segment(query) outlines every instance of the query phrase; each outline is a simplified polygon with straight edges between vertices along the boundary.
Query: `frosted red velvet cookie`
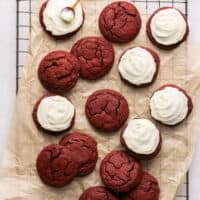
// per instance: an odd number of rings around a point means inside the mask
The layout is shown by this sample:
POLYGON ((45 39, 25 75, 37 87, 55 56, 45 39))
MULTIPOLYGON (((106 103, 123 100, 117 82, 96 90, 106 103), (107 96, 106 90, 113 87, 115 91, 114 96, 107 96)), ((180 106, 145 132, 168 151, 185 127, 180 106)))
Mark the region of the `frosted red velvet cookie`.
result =
POLYGON ((42 60, 39 65, 38 72, 38 76, 40 81, 44 88, 53 93, 64 93, 68 91, 74 87, 79 77, 79 74, 80 66, 79 62, 75 56, 67 52, 63 51, 54 51, 49 53, 42 59, 42 60))
POLYGON ((75 115, 75 109, 72 103, 65 97, 53 94, 46 94, 39 99, 34 106, 32 114, 34 122, 35 122, 38 127, 46 131, 48 131, 48 133, 55 134, 68 130, 72 127, 74 121, 75 115))
POLYGON ((132 190, 131 189, 128 193, 122 194, 121 200, 159 200, 160 189, 159 186, 158 181, 150 174, 144 171, 142 180, 138 186, 132 190))
POLYGON ((160 132, 157 128, 150 120, 142 118, 138 118, 134 119, 131 119, 121 132, 120 140, 122 145, 135 157, 139 159, 151 159, 155 157, 159 152, 161 148, 162 141, 160 132))
POLYGON ((103 182, 107 187, 116 192, 126 192, 137 186, 140 182, 142 178, 142 169, 141 164, 132 157, 129 155, 124 151, 113 151, 105 156, 105 157, 102 161, 100 167, 100 174, 103 182))
POLYGON ((147 23, 147 33, 149 38, 152 42, 152 43, 161 48, 166 49, 171 49, 176 47, 186 39, 188 35, 189 31, 189 29, 186 17, 181 11, 175 8, 169 7, 162 7, 155 11, 150 17, 147 23))
POLYGON ((99 90, 95 92, 91 95, 89 97, 87 100, 85 107, 85 112, 88 119, 91 124, 92 125, 96 128, 106 132, 110 132, 118 130, 125 122, 127 120, 129 113, 129 109, 128 104, 126 100, 120 93, 113 90, 107 89, 102 89, 104 90, 99 90))
POLYGON ((171 84, 168 84, 164 85, 154 92, 150 100, 150 108, 152 117, 158 121, 164 124, 172 126, 172 125, 176 125, 182 122, 191 112, 193 108, 192 100, 190 96, 186 93, 186 91, 178 86, 171 84))
POLYGON ((128 42, 134 39, 138 34, 140 30, 141 26, 141 20, 140 15, 137 9, 134 5, 134 4, 129 2, 123 1, 117 1, 106 6, 101 13, 99 19, 99 27, 101 32, 104 36, 107 39, 112 42, 121 43, 128 42))
POLYGON ((91 187, 84 191, 82 195, 80 196, 79 200, 118 200, 118 198, 113 195, 109 190, 102 186, 97 186, 95 187, 91 187))
POLYGON ((103 38, 99 37, 92 36, 94 37, 85 37, 81 39, 74 44, 72 48, 71 53, 77 57, 80 63, 80 75, 81 77, 86 79, 93 80, 97 79, 103 76, 109 72, 113 65, 114 61, 114 50, 112 45, 107 41, 103 38))
POLYGON ((74 12, 66 8, 69 7, 73 6, 76 1, 77 0, 47 0, 47 1, 43 3, 41 7, 39 16, 40 20, 40 22, 44 30, 50 35, 57 39, 62 39, 71 37, 74 34, 81 28, 84 22, 84 14, 83 9, 80 2, 77 4, 74 10, 74 12))
POLYGON ((71 153, 71 155, 75 158, 77 163, 78 163, 78 172, 77 176, 84 176, 89 174, 94 170, 98 158, 97 143, 92 137, 86 134, 78 132, 73 132, 75 133, 68 134, 63 137, 60 141, 59 144, 65 146, 65 148, 69 149, 71 153))
POLYGON ((122 55, 119 61, 118 67, 121 78, 126 82, 127 82, 135 86, 143 86, 150 85, 156 78, 158 73, 160 62, 159 55, 158 57, 157 53, 150 49, 145 47, 137 46, 139 47, 135 47, 127 49, 122 55))
POLYGON ((46 147, 42 150, 38 156, 36 164, 37 170, 40 177, 43 182, 48 185, 55 187, 62 187, 71 182, 76 175, 77 173, 78 168, 77 164, 72 156, 70 151, 62 146, 57 144, 53 144, 46 147))

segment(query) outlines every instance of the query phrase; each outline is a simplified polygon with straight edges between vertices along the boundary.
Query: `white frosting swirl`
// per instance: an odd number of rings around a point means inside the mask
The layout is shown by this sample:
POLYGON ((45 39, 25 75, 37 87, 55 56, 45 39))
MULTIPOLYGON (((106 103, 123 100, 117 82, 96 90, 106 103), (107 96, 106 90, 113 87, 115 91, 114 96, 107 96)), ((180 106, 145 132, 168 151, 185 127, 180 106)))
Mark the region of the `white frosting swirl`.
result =
POLYGON ((167 8, 162 10, 161 10, 153 16, 150 26, 153 37, 159 44, 166 45, 172 45, 177 43, 181 41, 186 33, 187 25, 184 18, 178 10, 174 8, 167 8))
POLYGON ((152 117, 161 122, 168 125, 174 125, 180 122, 186 118, 188 111, 188 99, 185 94, 176 88, 172 87, 165 87, 165 88, 154 93, 152 97, 151 96, 150 105, 151 113, 152 117))
POLYGON ((128 125, 125 130, 123 134, 123 138, 129 150, 130 150, 136 153, 141 154, 148 155, 154 153, 159 144, 160 140, 160 136, 159 131, 156 127, 150 120, 146 119, 133 119, 129 121, 128 125))
POLYGON ((40 103, 38 107, 37 114, 37 119, 39 123, 44 129, 57 132, 65 130, 70 127, 71 124, 75 113, 75 111, 74 107, 71 102, 67 100, 67 98, 60 96, 48 96, 50 97, 45 97, 40 103))
POLYGON ((83 22, 83 12, 82 7, 80 3, 74 8, 75 14, 73 18, 70 10, 69 13, 65 13, 68 11, 62 10, 67 7, 71 7, 76 1, 77 0, 49 0, 45 9, 43 13, 43 21, 47 30, 51 32, 54 36, 59 36, 74 32, 75 31, 80 27, 83 22))
POLYGON ((136 47, 126 51, 124 55, 122 56, 118 67, 119 67, 119 71, 122 77, 129 82, 135 85, 139 85, 151 82, 156 71, 156 64, 153 57, 151 53, 145 49, 140 47, 136 47))

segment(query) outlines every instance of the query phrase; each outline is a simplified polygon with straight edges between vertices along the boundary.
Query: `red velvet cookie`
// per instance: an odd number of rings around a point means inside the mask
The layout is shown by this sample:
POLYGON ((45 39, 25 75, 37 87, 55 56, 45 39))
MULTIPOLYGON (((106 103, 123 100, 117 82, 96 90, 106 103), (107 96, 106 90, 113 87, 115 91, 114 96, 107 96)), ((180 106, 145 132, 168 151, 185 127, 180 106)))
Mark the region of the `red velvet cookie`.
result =
POLYGON ((94 170, 98 158, 97 143, 92 137, 86 134, 78 132, 73 132, 75 133, 68 134, 63 137, 60 141, 59 144, 65 146, 65 148, 69 149, 73 157, 76 158, 76 162, 78 163, 78 172, 77 176, 84 176, 89 174, 94 170))
POLYGON ((68 91, 75 86, 76 83, 79 77, 79 72, 80 66, 79 62, 75 56, 67 52, 63 51, 53 51, 45 56, 42 60, 39 65, 38 72, 38 76, 40 81, 44 88, 53 93, 63 93, 68 91))
POLYGON ((142 178, 142 169, 141 164, 132 157, 127 154, 126 152, 122 151, 114 151, 106 155, 106 157, 102 160, 100 168, 100 173, 102 180, 107 187, 116 192, 126 192, 137 186, 140 182, 142 178))
POLYGON ((191 112, 192 112, 193 106, 192 100, 185 90, 176 85, 172 84, 165 84, 154 92, 150 100, 150 109, 152 117, 156 120, 166 125, 171 126, 177 125, 186 119, 191 112))
POLYGON ((133 47, 129 48, 123 52, 119 60, 118 67, 121 79, 125 82, 134 86, 139 87, 143 87, 151 85, 155 80, 158 74, 160 63, 160 59, 157 53, 151 49, 146 47, 140 46, 135 46, 137 47, 133 47))
POLYGON ((79 200, 116 200, 119 198, 116 198, 109 190, 102 186, 97 186, 95 187, 91 187, 84 191, 84 193, 80 196, 79 200))
POLYGON ((129 114, 129 109, 128 104, 125 98, 119 93, 113 90, 107 89, 103 89, 105 90, 99 90, 93 93, 87 100, 85 108, 85 112, 87 117, 89 121, 94 127, 103 131, 110 132, 115 131, 121 127, 127 119, 129 114))
POLYGON ((76 42, 72 48, 71 53, 77 57, 80 63, 80 67, 81 67, 80 71, 80 75, 81 77, 86 79, 93 80, 97 79, 107 74, 113 65, 114 61, 114 50, 111 44, 103 38, 99 37, 85 37, 76 42))
POLYGON ((48 1, 49 0, 45 1, 42 5, 40 9, 39 16, 39 20, 42 27, 45 32, 49 35, 56 39, 66 39, 71 37, 81 29, 84 23, 85 18, 84 11, 83 12, 83 21, 81 25, 75 30, 70 33, 66 34, 56 35, 52 35, 54 34, 50 31, 48 31, 44 22, 44 19, 43 14, 47 6, 48 2, 48 1))
POLYGON ((160 190, 159 185, 157 181, 153 176, 146 172, 144 172, 143 175, 142 181, 140 183, 137 187, 127 193, 123 194, 121 199, 124 200, 159 200, 159 196, 160 190))
POLYGON ((138 159, 141 160, 149 160, 157 156, 161 149, 162 143, 162 137, 160 132, 157 128, 150 120, 142 118, 134 118, 136 119, 131 119, 128 124, 125 125, 121 132, 120 137, 120 142, 133 157, 138 159))
POLYGON ((162 7, 155 11, 149 18, 147 22, 146 28, 147 34, 152 43, 160 48, 168 50, 175 48, 180 44, 185 41, 189 33, 189 28, 186 16, 179 10, 175 8, 169 7, 162 7), (168 10, 173 13, 165 13, 160 16, 160 20, 157 14, 159 14, 164 11, 166 12, 168 10), (154 19, 155 21, 155 16, 157 16, 156 21, 158 22, 153 22, 154 19), (153 31, 152 29, 153 25, 155 30, 153 31), (166 28, 167 26, 169 29, 168 31, 166 28), (158 30, 156 32, 156 26, 158 30))
POLYGON ((53 94, 48 93, 39 98, 35 104, 33 109, 32 116, 34 121, 38 128, 43 130, 50 134, 56 135, 68 130, 73 126, 75 117, 75 110, 73 104, 65 97, 53 94), (42 101, 42 106, 41 104, 42 101))
POLYGON ((112 42, 121 43, 128 42, 134 39, 138 34, 140 30, 141 26, 141 20, 140 15, 137 9, 134 5, 133 3, 123 1, 119 1, 110 4, 105 7, 101 13, 99 19, 99 26, 100 30, 106 39, 107 39, 112 42))
POLYGON ((42 181, 46 184, 50 186, 57 187, 62 187, 71 182, 76 175, 77 173, 78 168, 77 164, 72 156, 70 151, 62 146, 57 144, 53 144, 46 147, 42 150, 38 156, 36 165, 38 173, 42 181))

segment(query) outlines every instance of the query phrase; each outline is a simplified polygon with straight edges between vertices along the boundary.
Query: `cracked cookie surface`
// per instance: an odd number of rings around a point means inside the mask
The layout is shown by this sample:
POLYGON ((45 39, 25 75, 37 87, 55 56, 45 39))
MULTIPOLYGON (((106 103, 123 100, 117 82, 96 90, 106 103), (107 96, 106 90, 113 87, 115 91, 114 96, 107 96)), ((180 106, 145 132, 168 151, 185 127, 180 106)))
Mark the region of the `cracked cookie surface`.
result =
POLYGON ((103 38, 99 37, 85 37, 76 42, 72 48, 71 53, 77 57, 80 63, 80 67, 81 67, 80 71, 80 75, 81 77, 86 79, 93 80, 97 79, 103 76, 110 71, 111 67, 113 66, 114 60, 114 50, 111 44, 103 38))
POLYGON ((75 133, 68 134, 63 137, 60 141, 59 144, 64 146, 68 149, 70 150, 71 154, 76 160, 76 161, 78 164, 78 172, 77 176, 84 176, 89 174, 94 170, 98 158, 97 143, 92 137, 86 134, 78 132, 73 132, 75 133))
POLYGON ((102 186, 98 186, 94 187, 91 187, 84 191, 84 193, 80 196, 79 200, 115 200, 119 199, 117 198, 109 191, 104 187, 102 186))
POLYGON ((144 172, 142 180, 140 184, 133 190, 125 194, 123 194, 121 199, 124 200, 158 200, 159 198, 160 189, 157 181, 154 177, 146 172, 144 172))
POLYGON ((99 25, 100 31, 101 31, 105 38, 112 42, 122 43, 124 42, 128 42, 132 40, 136 37, 140 30, 141 26, 141 18, 139 13, 136 7, 132 3, 121 1, 117 2, 115 2, 110 4, 104 8, 100 15, 99 20, 99 25))
POLYGON ((125 151, 113 151, 105 156, 101 163, 100 169, 100 173, 102 180, 107 187, 116 192, 126 192, 135 187, 139 184, 142 178, 142 169, 141 164, 132 157, 128 155, 125 151))
POLYGON ((89 97, 86 103, 85 110, 87 117, 89 121, 94 127, 103 131, 110 132, 115 131, 121 127, 127 119, 129 114, 129 109, 128 104, 125 98, 119 93, 113 90, 107 89, 103 89, 105 90, 99 90, 95 92, 90 96, 89 97))
POLYGON ((38 72, 38 76, 40 81, 44 88, 45 88, 49 91, 55 93, 63 93, 69 90, 74 87, 79 77, 79 74, 80 66, 79 62, 75 56, 67 52, 63 51, 53 51, 46 55, 42 60, 39 65, 38 72))
POLYGON ((57 144, 53 144, 46 147, 42 150, 38 156, 36 164, 36 167, 39 175, 41 179, 45 184, 55 187, 62 187, 71 182, 76 175, 77 173, 78 168, 77 164, 72 156, 70 151, 62 146, 57 144))

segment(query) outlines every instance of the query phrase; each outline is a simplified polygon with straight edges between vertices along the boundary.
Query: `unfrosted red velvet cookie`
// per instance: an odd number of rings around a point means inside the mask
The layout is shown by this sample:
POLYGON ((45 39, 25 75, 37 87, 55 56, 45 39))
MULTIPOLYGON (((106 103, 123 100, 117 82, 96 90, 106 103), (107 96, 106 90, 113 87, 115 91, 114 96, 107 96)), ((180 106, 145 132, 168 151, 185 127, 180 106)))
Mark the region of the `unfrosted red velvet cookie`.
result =
POLYGON ((180 123, 185 119, 186 119, 191 112, 193 108, 193 105, 191 97, 189 96, 185 90, 178 86, 173 84, 165 84, 155 91, 152 96, 150 100, 150 109, 152 117, 156 120, 166 125, 172 126, 176 125, 180 123))
POLYGON ((127 150, 132 156, 140 160, 148 160, 153 158, 157 156, 161 149, 162 143, 162 139, 161 134, 157 127, 149 120, 144 118, 134 118, 136 119, 131 119, 124 127, 121 132, 120 137, 120 141, 121 143, 127 150))
POLYGON ((98 158, 97 143, 92 137, 86 134, 78 132, 73 132, 75 133, 68 134, 63 137, 60 141, 59 144, 65 146, 65 148, 69 149, 71 153, 71 155, 75 158, 77 163, 78 163, 78 172, 77 176, 84 176, 89 174, 94 170, 98 158))
POLYGON ((70 151, 62 146, 57 144, 51 144, 43 149, 39 154, 37 160, 36 165, 38 173, 42 181, 46 184, 50 186, 57 187, 62 187, 71 182, 76 175, 77 173, 78 167, 70 151))
POLYGON ((70 129, 73 125, 74 123, 75 113, 75 109, 73 105, 66 97, 54 94, 52 94, 48 93, 39 98, 35 104, 33 109, 32 116, 34 121, 38 128, 39 128, 47 132, 47 133, 55 135, 55 134, 59 134, 70 129))
POLYGON ((141 46, 137 46, 135 47, 129 48, 123 52, 120 58, 118 65, 118 69, 122 80, 134 86, 141 87, 147 86, 153 83, 155 80, 159 71, 160 61, 158 54, 156 52, 149 48, 141 46))
POLYGON ((68 91, 75 86, 76 83, 79 77, 79 74, 80 66, 79 62, 75 56, 67 52, 63 51, 53 51, 45 56, 42 60, 39 65, 38 72, 38 76, 40 81, 44 88, 53 93, 63 93, 68 91))
POLYGON ((86 79, 93 80, 97 79, 107 74, 113 65, 114 61, 114 50, 112 45, 107 41, 103 38, 99 37, 93 37, 95 36, 91 37, 87 37, 83 38, 76 42, 72 48, 71 53, 77 57, 80 63, 80 67, 81 67, 80 71, 80 75, 81 77, 86 79))
POLYGON ((116 200, 119 198, 115 197, 109 190, 102 186, 97 186, 95 187, 91 187, 84 191, 82 195, 80 196, 79 200, 116 200))
MULTIPOLYGON (((85 17, 83 9, 81 7, 82 13, 79 14, 82 15, 82 21, 83 22, 79 23, 79 27, 78 25, 77 28, 72 31, 68 33, 60 32, 60 34, 57 33, 56 36, 53 32, 53 28, 57 28, 60 24, 62 21, 62 25, 64 25, 64 21, 66 26, 68 26, 69 24, 70 23, 66 21, 61 18, 61 13, 61 11, 65 8, 61 9, 60 10, 60 15, 56 15, 54 12, 54 18, 56 17, 57 21, 60 17, 61 19, 60 20, 59 24, 56 25, 56 22, 52 20, 52 24, 55 24, 51 26, 51 30, 49 29, 48 31, 47 28, 48 26, 45 24, 44 19, 44 13, 47 6, 50 0, 46 0, 42 5, 40 9, 39 16, 39 20, 42 27, 46 33, 56 39, 65 39, 69 38, 79 31, 82 27, 84 23, 85 17)), ((54 0, 55 3, 56 0, 54 0)), ((74 21, 70 22, 73 23, 73 22, 74 21)), ((80 12, 80 7, 79 10, 80 12)), ((56 11, 57 13, 57 8, 56 11)), ((64 28, 67 29, 66 27, 64 28)), ((63 28, 62 26, 61 28, 63 28)))
POLYGON ((141 20, 140 15, 137 9, 134 5, 133 3, 123 1, 119 1, 110 4, 105 7, 101 13, 99 19, 99 26, 100 30, 106 39, 107 39, 112 42, 121 43, 128 42, 134 39, 138 34, 140 30, 141 26, 141 20))
POLYGON ((102 161, 100 167, 100 173, 102 180, 107 187, 116 192, 126 192, 137 186, 140 182, 142 177, 142 169, 141 164, 132 157, 129 155, 124 151, 113 151, 105 156, 105 157, 102 161))
POLYGON ((189 28, 186 16, 179 10, 175 8, 169 7, 164 7, 157 9, 149 18, 146 27, 147 34, 152 43, 160 48, 168 50, 175 48, 184 41, 185 41, 189 33, 189 28))
POLYGON ((129 114, 129 109, 128 104, 125 98, 119 93, 113 90, 107 89, 102 89, 104 90, 99 90, 95 92, 91 95, 89 97, 87 100, 85 107, 85 112, 88 119, 91 124, 92 125, 96 128, 106 132, 110 132, 118 130, 124 123, 127 119, 129 114))
POLYGON ((157 181, 153 176, 146 172, 145 173, 144 171, 142 180, 138 186, 129 192, 121 195, 123 196, 120 198, 123 200, 159 200, 159 196, 160 190, 159 185, 157 181))

